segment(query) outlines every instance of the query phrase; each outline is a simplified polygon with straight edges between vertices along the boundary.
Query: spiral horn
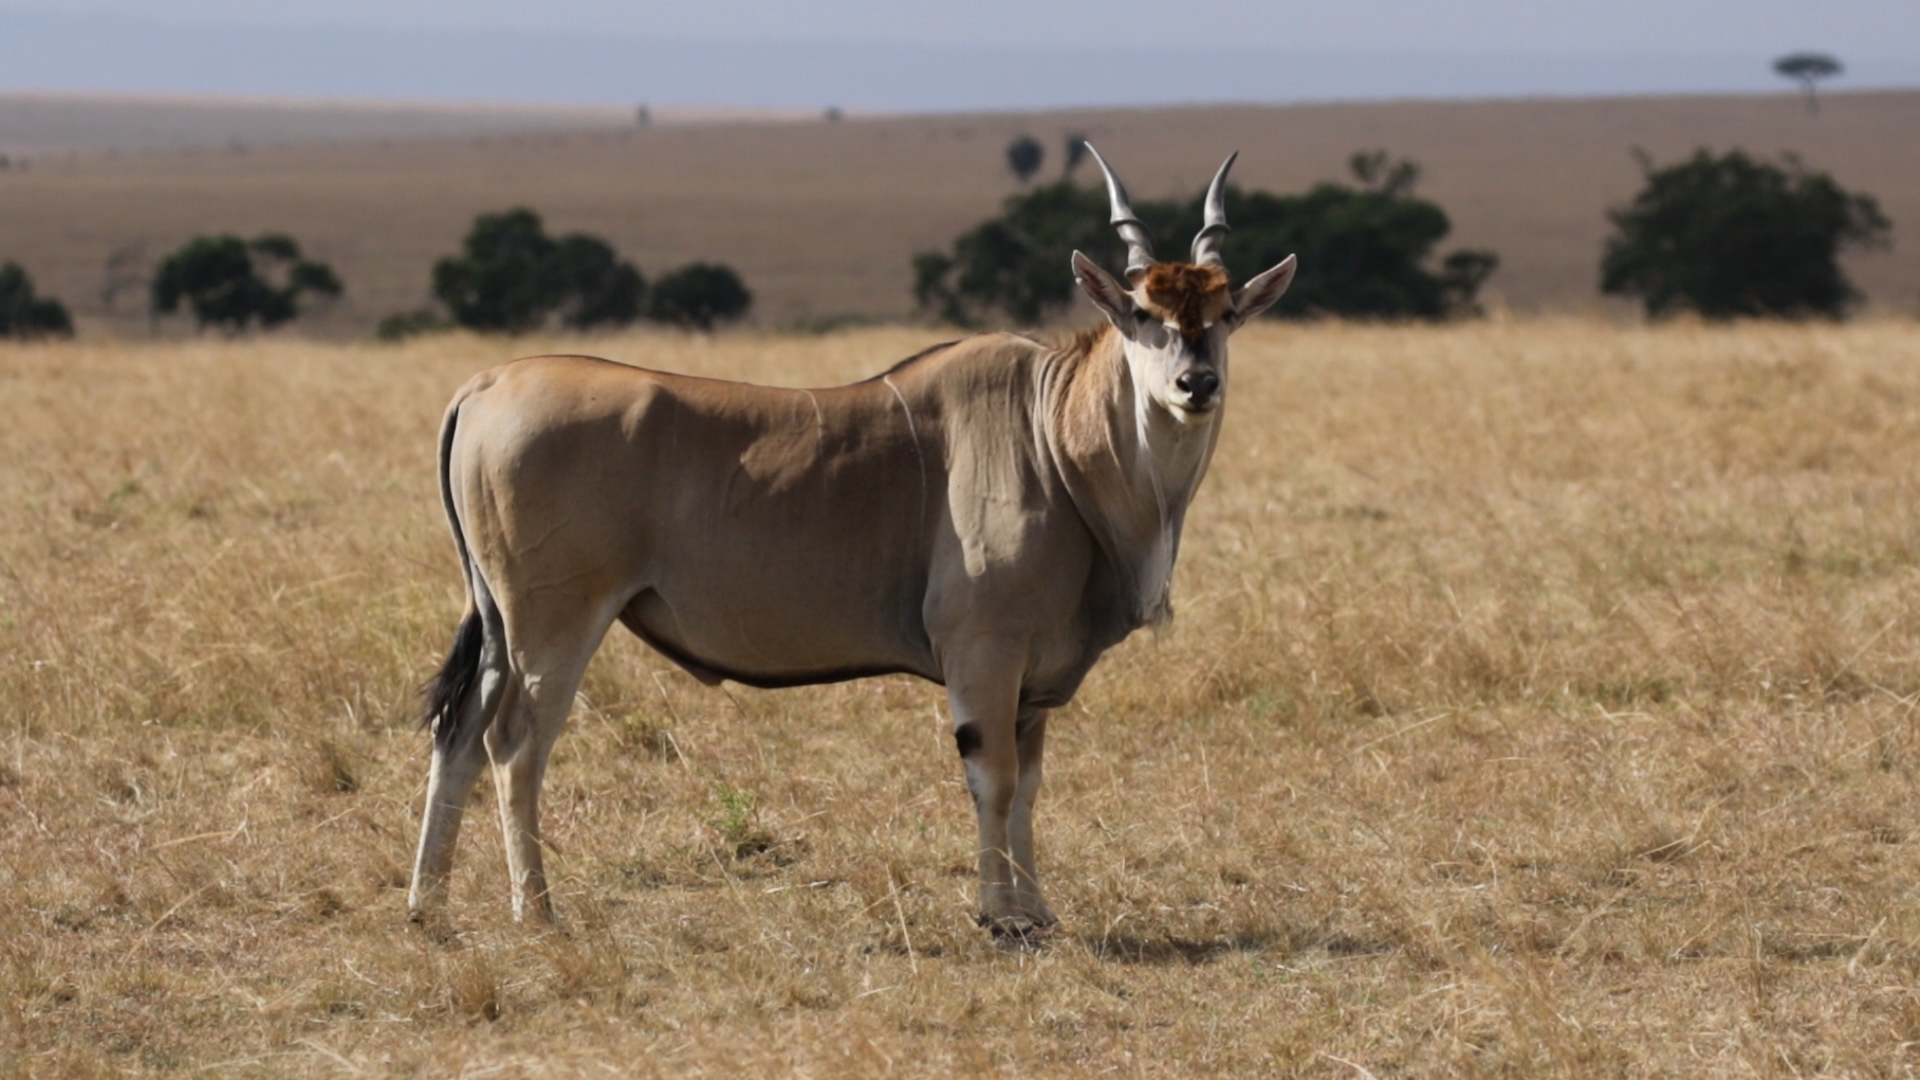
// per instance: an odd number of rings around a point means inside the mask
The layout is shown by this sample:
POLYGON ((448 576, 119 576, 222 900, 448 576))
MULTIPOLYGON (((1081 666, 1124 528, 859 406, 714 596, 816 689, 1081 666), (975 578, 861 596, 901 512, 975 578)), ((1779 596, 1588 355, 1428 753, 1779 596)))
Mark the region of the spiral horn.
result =
POLYGON ((1227 175, 1238 157, 1237 150, 1228 156, 1217 172, 1208 189, 1204 203, 1203 226, 1192 242, 1192 262, 1197 265, 1223 265, 1219 248, 1231 229, 1226 220, 1225 203, 1225 188, 1227 175))
POLYGON ((1131 278, 1138 272, 1143 272, 1155 263, 1150 237, 1144 226, 1131 209, 1126 189, 1096 148, 1089 142, 1085 144, 1103 173, 1110 197, 1111 211, 1110 221, 1128 246, 1127 276, 1131 278))

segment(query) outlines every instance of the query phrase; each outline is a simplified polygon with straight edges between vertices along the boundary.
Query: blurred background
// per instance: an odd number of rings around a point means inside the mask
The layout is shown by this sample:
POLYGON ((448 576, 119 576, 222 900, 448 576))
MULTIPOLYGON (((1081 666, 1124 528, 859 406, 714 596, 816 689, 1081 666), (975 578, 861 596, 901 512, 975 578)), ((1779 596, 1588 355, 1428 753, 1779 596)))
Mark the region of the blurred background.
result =
MULTIPOLYGON (((1603 290, 1602 251, 1655 169, 1740 150, 1770 168, 1831 177, 1845 195, 1871 195, 1876 214, 1836 225, 1846 313, 1920 308, 1920 260, 1897 238, 1920 204, 1920 5, 1894 0, 1626 0, 1604 5, 1484 0, 1448 5, 1396 0, 1359 4, 1002 0, 957 5, 739 0, 667 5, 591 0, 360 0, 271 6, 230 0, 0 0, 0 254, 80 328, 141 335, 286 325, 320 336, 363 336, 395 316, 416 328, 463 321, 433 267, 465 252, 484 214, 534 210, 540 238, 588 237, 603 245, 563 272, 610 289, 618 267, 631 264, 642 289, 607 309, 652 318, 649 284, 689 266, 726 267, 750 300, 678 323, 786 328, 911 319, 1047 322, 1072 317, 1071 307, 952 293, 967 269, 963 239, 995 219, 1025 224, 1030 260, 1059 261, 1012 200, 1066 180, 1091 186, 1070 146, 1094 138, 1143 199, 1190 199, 1228 150, 1243 151, 1235 177, 1243 192, 1303 197, 1318 184, 1422 200, 1445 214, 1439 235, 1393 240, 1440 281, 1450 251, 1492 254, 1465 294, 1457 277, 1446 312, 1651 311, 1632 288, 1603 290), (188 316, 191 290, 165 310, 153 290, 163 264, 197 238, 293 238, 297 259, 250 248, 261 279, 284 294, 300 261, 326 266, 339 289, 308 289, 285 318, 222 324, 188 316), (1400 191, 1386 191, 1386 172, 1402 161, 1417 168, 1400 191), (1355 173, 1356 154, 1386 154, 1372 182, 1355 173), (923 255, 949 259, 943 284, 923 255)), ((1322 256, 1374 273, 1352 237, 1326 237, 1322 256)), ((591 302, 569 293, 533 315, 564 322, 591 302)), ((1393 317, 1410 313, 1330 300, 1317 313, 1393 317)), ((1291 226, 1272 225, 1271 242, 1306 243, 1291 226)))
POLYGON ((1606 4, 1481 0, 1446 5, 1410 0, 1339 4, 1196 0, 1173 4, 1131 0, 980 0, 960 5, 868 0, 711 0, 698 4, 626 3, 615 0, 362 0, 264 5, 236 0, 11 0, 0 12, 0 78, 20 90, 595 104, 791 109, 840 108, 887 112, 1552 95, 1761 92, 1778 88, 1765 62, 1795 48, 1843 55, 1855 89, 1920 85, 1920 6, 1895 0, 1619 0, 1606 4))

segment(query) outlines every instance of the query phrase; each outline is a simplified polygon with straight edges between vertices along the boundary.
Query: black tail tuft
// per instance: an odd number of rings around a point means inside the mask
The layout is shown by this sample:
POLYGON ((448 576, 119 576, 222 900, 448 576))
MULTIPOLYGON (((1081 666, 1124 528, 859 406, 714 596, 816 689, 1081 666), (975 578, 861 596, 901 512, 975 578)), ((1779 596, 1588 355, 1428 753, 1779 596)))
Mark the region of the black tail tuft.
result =
POLYGON ((477 612, 468 614, 459 626, 447 658, 437 675, 421 690, 425 701, 422 725, 431 729, 437 746, 444 749, 451 745, 458 730, 463 704, 471 691, 479 671, 484 639, 484 629, 482 617, 477 612))

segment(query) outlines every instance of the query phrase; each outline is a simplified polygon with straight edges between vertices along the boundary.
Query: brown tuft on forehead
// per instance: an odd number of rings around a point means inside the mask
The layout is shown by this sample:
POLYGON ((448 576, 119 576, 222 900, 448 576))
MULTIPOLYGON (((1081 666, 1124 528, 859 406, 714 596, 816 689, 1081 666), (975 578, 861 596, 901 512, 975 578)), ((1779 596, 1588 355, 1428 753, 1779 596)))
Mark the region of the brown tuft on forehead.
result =
POLYGON ((1226 271, 1220 266, 1161 263, 1150 266, 1137 283, 1137 295, 1144 294, 1146 309, 1160 320, 1175 322, 1184 337, 1196 337, 1203 333, 1207 325, 1217 320, 1231 308, 1230 282, 1226 271))

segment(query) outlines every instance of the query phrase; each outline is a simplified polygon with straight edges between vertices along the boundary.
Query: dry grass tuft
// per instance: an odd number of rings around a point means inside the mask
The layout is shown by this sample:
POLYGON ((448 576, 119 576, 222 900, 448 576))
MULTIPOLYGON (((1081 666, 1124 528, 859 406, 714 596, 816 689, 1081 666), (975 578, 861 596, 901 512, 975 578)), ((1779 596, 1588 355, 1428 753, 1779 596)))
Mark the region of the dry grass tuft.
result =
MULTIPOLYGON (((444 941, 406 925, 403 899, 426 762, 414 690, 439 659, 461 602, 433 484, 433 434, 443 402, 470 370, 549 344, 445 338, 388 350, 273 341, 0 347, 0 1026, 0 1075, 709 1073, 1592 1076, 1906 1073, 1920 1045, 1920 846, 1911 790, 1920 764, 1920 330, 1912 324, 1631 328, 1548 320, 1423 329, 1260 327, 1236 343, 1229 429, 1188 528, 1173 628, 1116 649, 1055 724, 1041 841, 1063 932, 1040 952, 1003 952, 972 926, 971 818, 935 689, 898 678, 783 692, 705 689, 622 636, 602 650, 551 769, 545 808, 561 931, 512 925, 489 784, 470 812, 444 941)), ((655 366, 764 381, 827 383, 867 374, 927 343, 925 334, 877 330, 805 338, 633 336, 562 344, 655 366)))

